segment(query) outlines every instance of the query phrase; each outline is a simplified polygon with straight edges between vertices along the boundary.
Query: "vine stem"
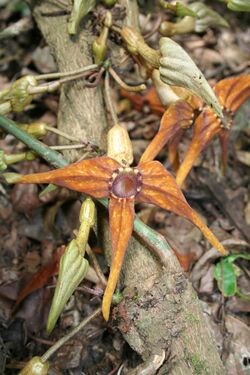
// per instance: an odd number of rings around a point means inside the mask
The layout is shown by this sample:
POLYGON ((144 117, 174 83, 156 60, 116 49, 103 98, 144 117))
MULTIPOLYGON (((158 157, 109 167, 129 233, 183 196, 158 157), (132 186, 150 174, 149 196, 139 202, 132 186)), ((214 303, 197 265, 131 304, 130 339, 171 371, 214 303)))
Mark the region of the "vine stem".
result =
POLYGON ((112 118, 114 125, 118 124, 119 122, 116 112, 113 105, 111 94, 109 73, 107 70, 105 77, 105 95, 107 106, 112 118))
POLYGON ((61 136, 62 137, 74 142, 79 142, 81 141, 77 138, 70 136, 70 135, 63 132, 58 129, 48 125, 45 125, 45 129, 56 134, 61 136))
POLYGON ((95 318, 101 313, 101 307, 99 307, 90 315, 81 322, 78 326, 73 329, 66 335, 60 339, 50 348, 41 356, 41 361, 45 363, 52 355, 70 339, 77 333, 81 330, 90 322, 95 318))
POLYGON ((92 64, 78 69, 76 70, 64 72, 58 72, 45 74, 39 75, 34 76, 37 81, 42 80, 56 79, 60 78, 73 76, 86 72, 97 69, 98 67, 98 65, 96 64, 92 64))
MULTIPOLYGON (((70 164, 63 158, 61 154, 51 149, 47 146, 30 135, 21 129, 12 121, 1 115, 0 116, 0 127, 6 131, 6 132, 11 134, 28 146, 28 147, 39 155, 56 168, 62 168, 70 164)), ((169 266, 169 262, 172 256, 171 247, 163 236, 155 231, 144 223, 137 217, 135 217, 134 224, 134 232, 156 255, 160 259, 162 263, 165 267, 169 266)), ((97 201, 107 208, 109 204, 107 199, 97 199, 97 201)))

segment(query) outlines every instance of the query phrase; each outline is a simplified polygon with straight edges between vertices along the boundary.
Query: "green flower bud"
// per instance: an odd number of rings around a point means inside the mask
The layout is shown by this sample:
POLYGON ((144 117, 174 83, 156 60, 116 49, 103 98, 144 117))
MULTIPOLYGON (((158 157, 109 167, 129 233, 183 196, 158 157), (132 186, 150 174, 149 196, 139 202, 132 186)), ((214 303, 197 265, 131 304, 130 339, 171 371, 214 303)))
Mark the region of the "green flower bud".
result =
POLYGON ((29 94, 28 89, 28 87, 33 86, 37 86, 37 82, 34 76, 28 75, 26 76, 21 78, 15 81, 4 96, 4 100, 10 102, 11 106, 11 110, 15 112, 19 112, 23 111, 26 106, 32 102, 33 96, 34 95, 29 94))
POLYGON ((225 27, 229 27, 229 25, 227 21, 221 16, 216 12, 209 7, 204 4, 200 2, 195 2, 189 5, 189 6, 193 11, 197 13, 198 17, 195 20, 195 25, 194 30, 199 33, 206 31, 208 27, 218 26, 225 27))
POLYGON ((250 0, 229 0, 227 5, 229 9, 233 10, 234 11, 246 12, 250 12, 250 0))
POLYGON ((88 224, 91 228, 95 223, 95 205, 92 199, 90 198, 86 198, 81 207, 80 213, 79 216, 80 223, 88 223, 88 224))
POLYGON ((27 124, 20 124, 18 125, 21 129, 25 131, 29 134, 37 138, 38 138, 42 137, 46 135, 48 131, 46 128, 46 124, 41 122, 33 122, 35 123, 27 124))
POLYGON ((105 16, 104 25, 103 29, 100 34, 98 38, 95 39, 92 46, 95 63, 98 64, 102 62, 105 58, 105 56, 107 49, 107 42, 109 30, 112 24, 112 16, 111 12, 107 12, 105 16))
POLYGON ((84 255, 85 249, 88 241, 89 233, 89 232, 91 228, 95 223, 95 205, 91 198, 87 198, 83 203, 80 211, 79 220, 81 224, 77 234, 76 241, 78 245, 80 253, 81 252, 83 256, 84 255))
POLYGON ((79 250, 76 240, 72 240, 67 247, 60 261, 58 278, 56 287, 47 323, 47 331, 49 335, 54 327, 60 315, 73 292, 84 278, 87 272, 89 265, 88 261, 84 258, 79 250))
POLYGON ((19 375, 47 375, 48 373, 49 367, 49 363, 47 362, 42 362, 40 357, 36 356, 37 357, 33 357, 19 373, 19 375))
POLYGON ((6 169, 8 165, 10 165, 24 160, 31 161, 35 159, 36 158, 36 154, 34 152, 30 151, 25 152, 21 153, 13 154, 5 154, 1 149, 0 151, 0 171, 2 171, 6 169))
POLYGON ((223 112, 218 100, 206 79, 202 73, 191 58, 183 48, 170 38, 165 37, 160 39, 160 50, 162 58, 160 60, 160 77, 163 82, 169 85, 174 85, 186 88, 196 95, 203 99, 206 104, 212 107, 217 115, 221 118, 223 118, 223 112))

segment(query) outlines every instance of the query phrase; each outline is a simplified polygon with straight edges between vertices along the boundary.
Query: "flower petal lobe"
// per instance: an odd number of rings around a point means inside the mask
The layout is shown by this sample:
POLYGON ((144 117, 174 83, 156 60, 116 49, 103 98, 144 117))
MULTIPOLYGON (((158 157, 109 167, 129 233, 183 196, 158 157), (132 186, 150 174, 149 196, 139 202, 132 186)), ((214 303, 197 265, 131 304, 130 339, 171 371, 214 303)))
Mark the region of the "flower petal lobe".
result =
POLYGON ((92 158, 94 159, 85 160, 75 163, 63 168, 42 173, 28 175, 20 177, 19 183, 50 183, 54 184, 80 192, 88 194, 96 198, 101 198, 109 196, 108 183, 114 170, 119 169, 120 164, 111 158, 105 157, 92 158))
POLYGON ((195 211, 190 207, 172 175, 168 172, 165 169, 158 161, 151 162, 140 164, 138 167, 142 174, 142 189, 137 197, 137 201, 154 204, 164 209, 175 213, 191 221, 200 229, 203 234, 212 245, 214 247, 220 252, 225 255, 227 252, 218 240, 213 234, 195 211))
POLYGON ((131 236, 133 228, 134 218, 134 199, 115 199, 111 198, 109 206, 110 230, 112 241, 112 259, 110 272, 107 285, 105 291, 102 304, 102 308, 104 319, 107 320, 109 319, 110 309, 111 304, 113 295, 118 281, 124 258, 128 242, 131 236))

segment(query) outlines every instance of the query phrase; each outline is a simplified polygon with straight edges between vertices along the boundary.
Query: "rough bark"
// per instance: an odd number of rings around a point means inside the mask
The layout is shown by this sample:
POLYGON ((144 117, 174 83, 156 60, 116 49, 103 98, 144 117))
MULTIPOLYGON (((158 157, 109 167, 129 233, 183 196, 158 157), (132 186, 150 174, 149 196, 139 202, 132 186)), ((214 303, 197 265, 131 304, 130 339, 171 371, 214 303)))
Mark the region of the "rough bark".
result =
MULTIPOLYGON (((224 373, 224 368, 218 354, 215 343, 208 325, 202 312, 201 306, 191 285, 182 271, 173 253, 169 251, 169 263, 167 268, 163 268, 159 262, 145 246, 133 237, 129 245, 121 279, 125 288, 125 299, 120 305, 114 308, 114 313, 118 320, 120 329, 130 346, 146 360, 155 354, 159 354, 163 351, 171 352, 172 367, 168 361, 159 371, 160 374, 203 374, 220 375, 224 373)), ((107 130, 107 123, 105 115, 101 88, 95 89, 84 88, 82 81, 65 85, 61 91, 58 118, 58 127, 64 131, 83 139, 87 139, 104 147, 107 130)), ((92 63, 91 54, 91 31, 87 27, 87 20, 81 24, 81 32, 74 38, 69 37, 66 26, 67 16, 53 17, 46 17, 41 14, 52 11, 56 8, 45 1, 39 2, 31 2, 34 16, 42 33, 50 48, 60 71, 72 70, 92 63)), ((99 233, 103 240, 103 244, 107 252, 107 257, 110 261, 110 241, 107 221, 101 228, 99 233)), ((71 161, 76 159, 79 154, 75 151, 66 153, 66 158, 71 161)), ((143 373, 139 369, 137 374, 143 373)), ((152 371, 147 373, 153 374, 156 372, 152 371)))

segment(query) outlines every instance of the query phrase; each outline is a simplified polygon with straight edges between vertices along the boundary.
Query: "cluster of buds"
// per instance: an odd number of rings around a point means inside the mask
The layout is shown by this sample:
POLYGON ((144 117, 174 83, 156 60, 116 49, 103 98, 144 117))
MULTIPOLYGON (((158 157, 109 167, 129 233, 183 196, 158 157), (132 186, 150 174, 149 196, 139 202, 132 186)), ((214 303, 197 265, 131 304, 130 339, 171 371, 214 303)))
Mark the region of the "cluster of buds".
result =
POLYGON ((25 108, 28 105, 32 102, 34 95, 46 93, 53 92, 59 89, 63 83, 77 79, 83 77, 91 71, 96 70, 98 66, 95 64, 73 71, 69 72, 55 73, 40 75, 35 76, 31 75, 24 76, 12 83, 10 87, 0 92, 0 114, 4 115, 10 112, 22 112, 25 108), (39 84, 39 82, 48 79, 54 79, 56 80, 47 83, 39 84))

